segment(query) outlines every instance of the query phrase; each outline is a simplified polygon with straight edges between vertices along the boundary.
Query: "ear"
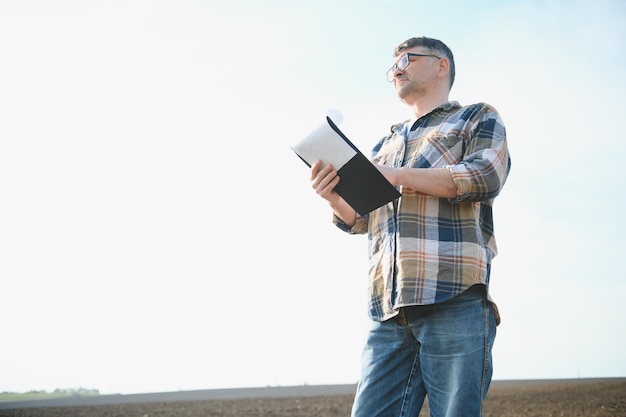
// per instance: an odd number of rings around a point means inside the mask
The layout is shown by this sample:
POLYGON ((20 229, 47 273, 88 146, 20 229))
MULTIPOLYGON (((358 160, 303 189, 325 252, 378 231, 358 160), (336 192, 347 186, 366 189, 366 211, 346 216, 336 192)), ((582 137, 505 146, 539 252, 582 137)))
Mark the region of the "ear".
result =
POLYGON ((439 63, 439 68, 438 77, 446 80, 449 78, 450 64, 449 59, 444 57, 439 60, 438 65, 439 63))

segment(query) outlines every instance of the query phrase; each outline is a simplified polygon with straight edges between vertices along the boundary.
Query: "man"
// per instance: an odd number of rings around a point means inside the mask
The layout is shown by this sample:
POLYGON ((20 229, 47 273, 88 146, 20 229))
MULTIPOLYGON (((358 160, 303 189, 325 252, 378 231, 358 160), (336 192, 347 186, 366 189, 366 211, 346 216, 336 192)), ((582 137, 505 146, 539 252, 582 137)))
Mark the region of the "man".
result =
POLYGON ((330 203, 335 224, 348 233, 368 233, 370 266, 369 279, 369 312, 372 322, 362 357, 362 372, 352 412, 353 417, 418 416, 427 395, 431 416, 481 417, 483 404, 492 376, 491 352, 500 315, 488 294, 491 261, 497 251, 493 233, 492 204, 504 184, 511 167, 503 123, 495 109, 484 103, 463 107, 447 98, 456 76, 452 51, 439 40, 419 36, 403 42, 394 51, 394 63, 387 74, 399 97, 411 110, 415 117, 391 127, 391 134, 381 139, 372 152, 372 160, 384 175, 402 194, 401 198, 361 217, 333 190, 339 181, 336 170, 317 161, 311 168, 311 183, 316 192, 330 203))

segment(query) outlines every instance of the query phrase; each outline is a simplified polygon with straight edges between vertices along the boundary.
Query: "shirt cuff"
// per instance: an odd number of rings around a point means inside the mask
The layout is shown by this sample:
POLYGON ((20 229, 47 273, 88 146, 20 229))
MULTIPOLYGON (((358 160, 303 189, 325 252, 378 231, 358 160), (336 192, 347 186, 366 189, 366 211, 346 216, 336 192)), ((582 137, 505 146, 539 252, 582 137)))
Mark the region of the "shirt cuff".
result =
POLYGON ((455 165, 448 165, 444 166, 450 171, 453 180, 457 188, 457 197, 452 201, 460 201, 462 200, 471 194, 472 186, 471 178, 469 173, 465 165, 461 164, 455 165))
POLYGON ((350 234, 361 234, 367 232, 367 216, 361 216, 357 214, 355 224, 352 226, 350 226, 345 223, 337 216, 333 212, 332 221, 335 225, 341 230, 350 234))

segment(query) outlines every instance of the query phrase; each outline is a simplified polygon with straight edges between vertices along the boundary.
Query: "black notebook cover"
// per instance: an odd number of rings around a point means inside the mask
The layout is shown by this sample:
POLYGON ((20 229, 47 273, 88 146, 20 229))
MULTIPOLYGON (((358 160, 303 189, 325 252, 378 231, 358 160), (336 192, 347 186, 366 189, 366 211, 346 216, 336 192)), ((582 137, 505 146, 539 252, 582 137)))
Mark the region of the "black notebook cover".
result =
MULTIPOLYGON (((341 131, 328 116, 326 121, 338 139, 346 143, 354 150, 355 154, 341 167, 336 167, 340 180, 335 190, 358 214, 364 215, 402 196, 396 189, 382 174, 367 157, 363 155, 341 131)), ((309 167, 319 158, 325 163, 328 163, 322 154, 315 156, 310 153, 304 157, 299 151, 298 144, 291 148, 309 167)), ((313 153, 315 148, 313 143, 313 153)))

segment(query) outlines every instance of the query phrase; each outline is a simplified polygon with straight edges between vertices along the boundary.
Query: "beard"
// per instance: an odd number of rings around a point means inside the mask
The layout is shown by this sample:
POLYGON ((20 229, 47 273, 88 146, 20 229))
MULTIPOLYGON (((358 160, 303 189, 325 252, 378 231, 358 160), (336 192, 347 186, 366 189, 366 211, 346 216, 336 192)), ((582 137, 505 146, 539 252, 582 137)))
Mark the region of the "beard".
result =
POLYGON ((399 98, 404 101, 412 96, 416 97, 425 94, 425 89, 418 81, 412 80, 407 80, 403 82, 398 86, 396 87, 396 91, 399 98))

